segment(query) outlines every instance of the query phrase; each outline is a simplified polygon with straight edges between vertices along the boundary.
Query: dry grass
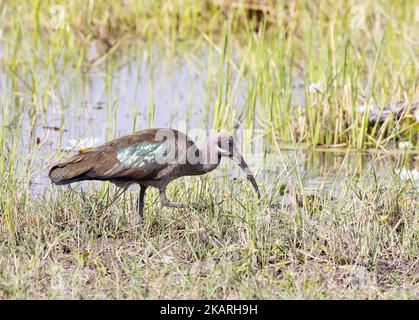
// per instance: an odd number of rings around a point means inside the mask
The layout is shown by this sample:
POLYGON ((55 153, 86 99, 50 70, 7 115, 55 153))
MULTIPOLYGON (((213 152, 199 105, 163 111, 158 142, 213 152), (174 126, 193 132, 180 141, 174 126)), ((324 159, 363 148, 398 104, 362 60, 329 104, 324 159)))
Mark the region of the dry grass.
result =
MULTIPOLYGON (((6 230, 3 216, 0 221, 1 231, 0 294, 1 298, 84 298, 183 298, 261 299, 284 298, 325 299, 348 298, 366 299, 385 298, 417 298, 419 293, 418 262, 418 230, 417 200, 414 194, 399 193, 404 187, 411 191, 412 186, 400 184, 395 180, 389 185, 369 185, 348 179, 348 185, 339 198, 330 198, 321 193, 303 198, 301 190, 291 189, 284 197, 290 200, 274 206, 266 200, 270 194, 269 189, 260 205, 253 201, 250 189, 230 193, 215 191, 211 200, 205 192, 202 201, 207 201, 210 207, 206 212, 159 208, 157 193, 149 193, 144 225, 139 227, 133 206, 134 198, 129 194, 104 210, 111 197, 99 196, 97 192, 49 190, 41 201, 25 205, 24 199, 12 199, 15 209, 11 216, 15 231, 6 230), (219 206, 210 206, 213 200, 225 198, 225 203, 219 206)), ((206 191, 218 190, 214 180, 202 180, 201 187, 206 191)), ((194 189, 189 197, 200 197, 194 189)), ((235 187, 240 189, 245 185, 235 182, 235 187)), ((171 194, 179 195, 173 186, 171 194)))

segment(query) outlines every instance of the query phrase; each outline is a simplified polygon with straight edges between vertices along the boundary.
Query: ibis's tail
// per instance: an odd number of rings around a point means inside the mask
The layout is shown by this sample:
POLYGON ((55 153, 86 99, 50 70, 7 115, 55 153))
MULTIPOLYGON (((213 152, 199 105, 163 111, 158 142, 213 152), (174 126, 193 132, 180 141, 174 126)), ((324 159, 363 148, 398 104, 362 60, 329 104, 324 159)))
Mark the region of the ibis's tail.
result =
POLYGON ((49 173, 49 177, 53 183, 59 185, 63 185, 79 181, 92 179, 89 177, 89 173, 94 167, 96 160, 98 154, 94 152, 89 152, 87 153, 81 153, 69 158, 62 161, 56 164, 51 168, 49 173))

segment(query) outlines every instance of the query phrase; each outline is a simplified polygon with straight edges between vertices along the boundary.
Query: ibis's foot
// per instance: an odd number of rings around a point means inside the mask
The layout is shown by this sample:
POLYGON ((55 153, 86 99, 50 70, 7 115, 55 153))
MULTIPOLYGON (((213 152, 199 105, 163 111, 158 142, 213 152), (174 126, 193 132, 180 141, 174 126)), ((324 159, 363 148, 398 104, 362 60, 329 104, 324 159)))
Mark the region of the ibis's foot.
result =
POLYGON ((162 199, 161 203, 163 206, 173 208, 183 208, 188 209, 203 210, 207 207, 201 204, 191 203, 193 204, 186 204, 174 202, 172 202, 166 199, 164 202, 162 199))
POLYGON ((173 202, 168 199, 167 199, 164 188, 160 189, 160 200, 162 205, 167 207, 176 208, 191 208, 197 210, 203 210, 207 208, 205 206, 201 204, 194 204, 196 203, 189 204, 185 204, 181 203, 173 202))
POLYGON ((189 207, 199 211, 203 211, 208 208, 203 204, 193 203, 188 205, 189 207))
POLYGON ((175 208, 187 208, 187 205, 185 204, 180 203, 172 202, 166 199, 165 200, 161 200, 161 204, 166 207, 175 208))

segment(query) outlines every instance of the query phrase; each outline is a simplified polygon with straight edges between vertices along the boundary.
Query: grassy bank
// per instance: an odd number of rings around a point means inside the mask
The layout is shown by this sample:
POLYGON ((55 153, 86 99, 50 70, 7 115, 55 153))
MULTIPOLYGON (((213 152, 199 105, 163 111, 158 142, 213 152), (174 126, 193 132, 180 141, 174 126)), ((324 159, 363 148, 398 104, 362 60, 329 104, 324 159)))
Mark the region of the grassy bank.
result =
POLYGON ((134 207, 135 195, 128 195, 106 208, 111 199, 106 193, 55 191, 46 193, 41 202, 28 203, 16 194, 9 194, 8 202, 15 208, 8 215, 14 231, 6 230, 6 216, 2 215, 0 278, 0 297, 5 298, 178 298, 328 298, 418 298, 418 217, 414 209, 417 204, 410 186, 394 180, 391 184, 372 184, 368 181, 348 179, 347 186, 338 198, 330 197, 321 192, 305 197, 303 190, 296 187, 289 191, 288 201, 284 200, 274 207, 267 199, 278 195, 277 184, 265 191, 265 198, 259 206, 252 199, 251 193, 240 191, 244 184, 234 183, 234 192, 219 192, 221 181, 207 179, 200 182, 196 188, 189 185, 179 184, 171 189, 171 196, 184 199, 197 199, 208 203, 209 209, 203 212, 161 209, 155 192, 148 195, 144 227, 138 226, 134 207), (213 205, 224 198, 224 205, 213 205))

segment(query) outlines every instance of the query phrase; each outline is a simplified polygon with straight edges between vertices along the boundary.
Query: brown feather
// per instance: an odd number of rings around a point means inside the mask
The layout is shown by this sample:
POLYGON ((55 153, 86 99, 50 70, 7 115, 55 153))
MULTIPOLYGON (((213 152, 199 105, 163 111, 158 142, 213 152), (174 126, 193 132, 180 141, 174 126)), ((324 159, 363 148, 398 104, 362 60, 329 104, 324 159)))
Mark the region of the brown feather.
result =
POLYGON ((65 184, 82 180, 83 176, 92 169, 95 162, 95 158, 98 154, 89 152, 90 153, 82 153, 69 158, 64 160, 60 162, 55 165, 50 169, 49 176, 52 182, 56 184, 65 184))
MULTIPOLYGON (((117 157, 117 153, 118 149, 125 148, 137 143, 143 142, 156 143, 155 138, 158 130, 168 130, 168 134, 174 134, 176 140, 186 138, 184 134, 172 129, 147 129, 108 142, 102 145, 97 147, 81 149, 79 154, 63 160, 52 167, 49 173, 49 176, 52 182, 59 185, 85 180, 110 180, 119 183, 129 181, 136 181, 144 179, 152 179, 158 175, 158 170, 152 169, 144 169, 128 168, 121 164, 117 157)), ((186 145, 189 146, 194 143, 187 140, 186 145)))

